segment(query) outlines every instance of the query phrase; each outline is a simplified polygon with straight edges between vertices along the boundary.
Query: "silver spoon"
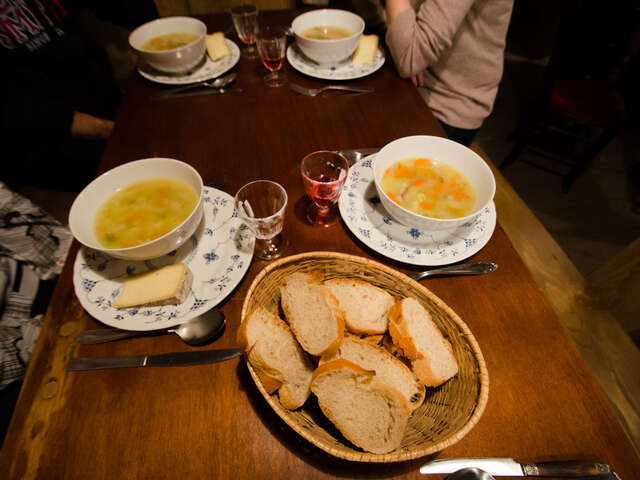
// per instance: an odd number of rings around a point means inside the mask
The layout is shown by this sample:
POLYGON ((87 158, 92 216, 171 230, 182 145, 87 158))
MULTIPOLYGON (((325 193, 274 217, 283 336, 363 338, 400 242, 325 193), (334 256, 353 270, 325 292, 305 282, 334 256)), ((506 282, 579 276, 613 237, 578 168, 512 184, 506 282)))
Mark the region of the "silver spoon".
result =
POLYGON ((157 95, 158 98, 166 97, 185 91, 195 88, 207 87, 214 88, 220 88, 224 87, 228 85, 234 81, 236 77, 236 72, 231 73, 226 75, 218 78, 212 81, 204 81, 191 84, 165 91, 157 95))
POLYGON ((446 480, 495 480, 495 477, 485 471, 478 468, 464 468, 457 471, 448 476, 446 480))
POLYGON ((407 273, 407 276, 417 281, 429 276, 440 275, 476 275, 489 273, 495 271, 498 267, 497 263, 489 262, 476 262, 467 264, 455 265, 433 269, 421 272, 411 273, 407 273))
POLYGON ((90 330, 86 330, 78 334, 76 338, 77 342, 83 344, 95 344, 104 343, 116 340, 145 336, 149 336, 167 333, 175 333, 182 338, 185 343, 196 346, 206 343, 218 335, 223 329, 225 325, 225 318, 223 312, 216 308, 212 309, 195 318, 175 327, 169 328, 164 330, 142 331, 131 331, 114 328, 109 328, 90 330))

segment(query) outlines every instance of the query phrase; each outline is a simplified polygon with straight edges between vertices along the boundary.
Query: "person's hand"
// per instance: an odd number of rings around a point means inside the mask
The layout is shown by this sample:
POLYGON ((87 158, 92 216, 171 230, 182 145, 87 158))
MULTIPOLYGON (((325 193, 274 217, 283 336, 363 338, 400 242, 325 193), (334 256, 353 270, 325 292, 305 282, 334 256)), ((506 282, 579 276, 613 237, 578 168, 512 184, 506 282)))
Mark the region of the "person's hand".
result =
POLYGON ((114 126, 114 121, 97 117, 81 112, 75 111, 73 117, 71 127, 71 132, 72 136, 90 139, 106 140, 110 135, 114 126))
POLYGON ((422 72, 412 76, 411 79, 414 86, 419 87, 423 87, 424 85, 424 76, 422 72))

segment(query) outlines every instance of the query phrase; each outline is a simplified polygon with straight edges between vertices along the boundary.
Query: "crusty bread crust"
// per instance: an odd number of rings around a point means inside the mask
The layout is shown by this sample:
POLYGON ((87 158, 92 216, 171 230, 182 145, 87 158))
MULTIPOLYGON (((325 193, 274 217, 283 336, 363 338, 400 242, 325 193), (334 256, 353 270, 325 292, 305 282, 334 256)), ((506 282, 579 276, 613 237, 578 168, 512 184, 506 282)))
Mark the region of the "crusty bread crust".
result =
POLYGON ((389 315, 389 332, 395 345, 401 349, 403 355, 410 359, 413 371, 423 385, 435 387, 440 385, 457 374, 458 366, 451 345, 444 337, 430 315, 416 299, 406 298, 397 302, 391 309, 389 315))
POLYGON ((322 365, 315 370, 310 387, 318 399, 319 406, 325 415, 341 432, 353 444, 367 451, 375 453, 387 453, 399 447, 405 432, 410 412, 405 397, 395 389, 375 380, 375 373, 364 369, 346 359, 338 359, 322 365))

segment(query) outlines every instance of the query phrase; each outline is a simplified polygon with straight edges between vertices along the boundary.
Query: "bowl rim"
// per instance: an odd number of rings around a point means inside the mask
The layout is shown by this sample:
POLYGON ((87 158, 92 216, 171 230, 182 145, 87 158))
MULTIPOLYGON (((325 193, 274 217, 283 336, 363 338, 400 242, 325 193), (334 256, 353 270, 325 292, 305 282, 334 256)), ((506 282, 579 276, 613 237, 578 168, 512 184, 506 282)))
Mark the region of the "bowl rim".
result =
POLYGON ((449 224, 453 227, 469 221, 475 217, 488 205, 492 202, 495 195, 496 187, 495 177, 491 169, 484 159, 470 148, 452 140, 444 137, 428 135, 414 135, 396 139, 384 145, 374 157, 372 166, 374 175, 374 182, 378 193, 382 195, 386 201, 390 202, 402 212, 411 215, 418 221, 423 220, 437 222, 444 225, 449 224), (376 165, 381 153, 388 147, 397 142, 411 139, 421 139, 425 140, 451 144, 458 148, 466 150, 470 153, 473 158, 480 161, 481 168, 485 169, 488 173, 491 180, 491 194, 486 202, 480 205, 466 216, 448 219, 424 216, 403 207, 391 199, 382 188, 380 181, 376 172, 376 165))
POLYGON ((161 55, 165 53, 174 53, 192 46, 199 41, 206 37, 208 31, 205 23, 197 18, 186 16, 171 16, 169 17, 164 17, 152 20, 136 27, 128 36, 128 40, 129 46, 137 52, 140 52, 145 54, 154 56, 161 55), (144 27, 156 23, 164 23, 168 20, 173 20, 176 19, 193 21, 203 27, 204 31, 194 40, 185 45, 171 49, 158 51, 144 50, 133 45, 131 40, 135 33, 144 27))
POLYGON ((395 451, 384 454, 379 454, 368 452, 346 452, 316 439, 309 430, 300 426, 289 417, 296 413, 283 408, 277 399, 266 390, 258 374, 244 355, 245 363, 256 386, 264 398, 278 416, 297 433, 306 440, 330 455, 350 461, 377 463, 388 463, 414 460, 440 451, 460 441, 476 426, 483 414, 488 403, 490 380, 488 368, 478 341, 468 326, 450 306, 419 282, 412 279, 396 269, 372 259, 357 255, 328 251, 311 251, 283 257, 265 266, 256 276, 250 285, 243 301, 240 317, 241 324, 249 313, 251 299, 256 289, 267 275, 283 266, 314 258, 329 259, 358 263, 365 268, 372 267, 411 285, 425 295, 450 315, 472 350, 478 366, 478 386, 477 401, 472 414, 461 428, 445 438, 428 446, 410 451, 395 451))
POLYGON ((357 36, 361 36, 364 31, 365 25, 364 19, 359 15, 353 12, 341 9, 324 8, 322 9, 316 9, 297 15, 291 22, 291 28, 297 39, 303 39, 310 42, 322 42, 322 44, 327 44, 341 42, 352 39, 357 36), (345 13, 354 17, 360 21, 360 26, 358 30, 351 35, 347 37, 336 39, 316 39, 305 37, 296 31, 294 24, 300 18, 307 16, 311 16, 311 14, 315 14, 318 12, 336 12, 345 13))
MULTIPOLYGON (((197 170, 187 163, 179 160, 166 157, 150 157, 131 161, 115 167, 103 173, 94 179, 87 185, 83 189, 76 197, 69 211, 68 221, 69 229, 76 240, 83 245, 92 249, 101 251, 107 254, 118 253, 125 253, 142 248, 167 237, 190 221, 195 214, 199 211, 203 201, 204 187, 204 183, 201 176, 197 170), (73 213, 88 194, 89 187, 94 188, 97 183, 115 174, 115 171, 130 168, 135 164, 146 163, 152 163, 155 161, 160 161, 167 163, 179 164, 185 166, 195 174, 199 184, 198 201, 188 216, 178 225, 168 232, 159 237, 144 243, 130 247, 118 248, 108 248, 98 244, 89 244, 79 238, 73 229, 73 223, 71 219, 73 213)), ((117 189, 109 194, 102 203, 112 195, 123 188, 136 182, 130 182, 117 189)), ((162 178, 161 174, 156 176, 147 178, 162 178)), ((95 218, 90 219, 93 222, 95 218)))

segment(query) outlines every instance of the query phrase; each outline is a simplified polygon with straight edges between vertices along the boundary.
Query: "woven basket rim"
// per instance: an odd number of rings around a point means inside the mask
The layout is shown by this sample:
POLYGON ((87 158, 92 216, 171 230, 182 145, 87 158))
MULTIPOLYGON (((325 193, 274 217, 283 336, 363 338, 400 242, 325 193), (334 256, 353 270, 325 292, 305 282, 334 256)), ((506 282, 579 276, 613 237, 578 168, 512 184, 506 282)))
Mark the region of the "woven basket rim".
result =
POLYGON ((281 419, 303 438, 324 451, 336 457, 351 461, 375 463, 386 463, 406 461, 423 457, 440 451, 458 442, 478 423, 488 403, 489 387, 489 376, 486 364, 478 343, 468 326, 455 312, 438 297, 425 287, 401 272, 374 260, 359 256, 337 252, 321 251, 312 251, 293 255, 281 258, 264 267, 254 279, 248 290, 244 300, 241 312, 241 323, 249 313, 249 305, 252 295, 264 277, 274 270, 278 269, 284 265, 314 258, 343 260, 372 266, 418 289, 447 313, 460 329, 469 345, 478 364, 479 389, 477 403, 469 420, 459 429, 447 437, 429 446, 408 451, 391 452, 386 454, 377 454, 366 452, 347 452, 333 448, 332 446, 318 440, 310 433, 289 418, 290 412, 279 404, 272 395, 268 394, 256 372, 245 357, 245 362, 252 378, 258 389, 267 402, 281 419))

